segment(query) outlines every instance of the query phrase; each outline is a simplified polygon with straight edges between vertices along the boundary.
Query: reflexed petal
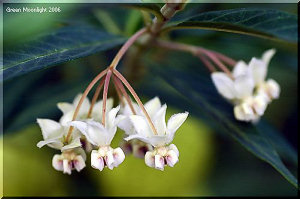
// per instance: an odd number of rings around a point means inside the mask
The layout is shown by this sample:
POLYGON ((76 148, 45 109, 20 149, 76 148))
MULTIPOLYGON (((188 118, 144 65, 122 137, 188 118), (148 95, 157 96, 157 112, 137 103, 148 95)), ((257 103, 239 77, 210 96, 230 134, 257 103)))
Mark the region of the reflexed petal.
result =
POLYGON ((183 113, 180 113, 172 115, 170 119, 168 120, 167 127, 169 133, 175 133, 178 129, 181 126, 188 116, 189 113, 187 112, 183 113))
POLYGON ((254 81, 252 77, 253 76, 248 75, 244 75, 236 78, 234 82, 234 86, 236 91, 236 96, 239 100, 240 99, 251 96, 253 92, 254 86, 254 81))
POLYGON ((155 127, 157 131, 158 135, 166 135, 166 123, 165 118, 167 106, 165 103, 158 111, 154 116, 153 121, 155 127))
POLYGON ((93 121, 81 122, 83 121, 71 121, 73 122, 69 122, 69 125, 76 127, 81 133, 85 135, 88 141, 92 144, 98 146, 100 146, 107 145, 105 144, 108 138, 108 134, 107 131, 103 126, 103 125, 97 122, 93 121))
POLYGON ((133 124, 131 122, 129 117, 127 116, 122 115, 118 115, 116 119, 117 120, 119 121, 117 125, 118 127, 124 131, 126 131, 124 132, 128 135, 134 134, 135 132, 135 130, 133 124))
POLYGON ((73 117, 74 111, 70 111, 68 112, 61 117, 59 121, 61 125, 66 126, 68 126, 68 122, 72 121, 73 117))
POLYGON ((228 77, 225 73, 219 72, 215 72, 211 75, 214 85, 215 85, 218 92, 224 97, 228 99, 232 99, 235 98, 236 94, 234 89, 234 85, 233 80, 228 77))
POLYGON ((179 151, 177 147, 175 146, 177 145, 172 144, 170 146, 169 144, 169 149, 174 151, 179 158, 179 151))
POLYGON ((149 138, 146 137, 142 135, 136 134, 134 134, 129 136, 123 139, 126 141, 128 141, 134 139, 138 139, 144 142, 149 143, 149 138))
POLYGON ((161 103, 158 97, 155 97, 149 101, 147 103, 146 102, 144 106, 146 110, 150 116, 152 118, 157 111, 161 108, 161 103))
POLYGON ((160 170, 163 171, 164 169, 164 158, 163 157, 159 155, 155 155, 154 158, 155 164, 155 168, 160 170))
POLYGON ((146 151, 145 158, 145 164, 150 167, 154 168, 155 166, 155 159, 154 155, 152 151, 148 151, 147 153, 146 151))
POLYGON ((70 144, 69 142, 69 144, 62 147, 61 150, 62 151, 63 151, 74 148, 79 147, 81 146, 80 137, 76 137, 78 138, 72 140, 70 144))
POLYGON ((61 155, 56 154, 55 156, 54 154, 52 161, 52 165, 55 169, 59 171, 63 171, 63 160, 61 155))
POLYGON ((174 150, 169 150, 167 153, 166 158, 165 156, 167 164, 171 167, 173 167, 179 160, 177 155, 176 152, 172 151, 174 150))
MULTIPOLYGON (((88 112, 88 110, 90 107, 90 103, 88 98, 86 97, 83 101, 83 102, 80 109, 79 110, 79 114, 81 114, 83 112, 88 112)), ((76 108, 82 96, 82 94, 78 94, 73 101, 74 110, 75 110, 75 106, 76 108)))
POLYGON ((254 58, 252 58, 249 64, 250 69, 252 72, 253 77, 255 84, 257 84, 263 82, 265 80, 267 72, 267 67, 266 63, 261 60, 254 58))
POLYGON ((129 117, 131 122, 133 125, 138 134, 143 136, 145 137, 149 137, 153 135, 152 130, 151 130, 149 125, 145 118, 141 116, 135 115, 133 115, 129 117))
POLYGON ((72 170, 70 163, 68 159, 63 159, 63 173, 66 173, 70 175, 71 173, 71 168, 72 170))
POLYGON ((252 109, 250 108, 252 107, 250 107, 244 103, 240 105, 234 107, 234 114, 236 119, 242 121, 250 121, 254 118, 254 114, 252 109))
POLYGON ((253 107, 256 113, 260 116, 262 116, 264 113, 267 107, 267 102, 263 96, 258 96, 260 95, 256 96, 255 96, 253 104, 253 107))
POLYGON ((115 168, 116 167, 124 161, 125 157, 125 155, 123 151, 119 146, 118 148, 114 149, 113 150, 113 156, 114 160, 113 164, 115 168))
POLYGON ((116 106, 118 107, 111 109, 108 113, 108 115, 106 121, 107 128, 114 128, 112 127, 116 126, 116 121, 115 123, 116 116, 119 110, 120 110, 120 106, 116 106))
POLYGON ((266 51, 265 51, 262 56, 262 59, 266 64, 268 66, 272 57, 273 57, 276 52, 276 50, 274 49, 270 49, 266 51))
POLYGON ((41 129, 44 140, 49 139, 53 139, 57 138, 62 137, 63 134, 62 127, 59 123, 53 120, 47 119, 39 119, 38 117, 37 122, 41 129))
POLYGON ((148 138, 148 142, 146 142, 156 147, 163 146, 168 144, 173 141, 174 134, 169 134, 167 135, 160 136, 158 135, 153 135, 152 137, 148 138))
POLYGON ((51 147, 52 148, 57 149, 61 149, 63 146, 63 144, 60 140, 56 139, 48 139, 50 140, 41 141, 37 143, 37 147, 41 148, 42 147, 45 145, 47 145, 51 147))
POLYGON ((86 165, 84 160, 82 156, 78 155, 74 161, 73 159, 74 163, 74 166, 75 168, 78 172, 82 170, 86 165))
MULTIPOLYGON (((97 102, 96 102, 93 108, 92 117, 97 121, 101 121, 102 119, 102 115, 103 101, 101 100, 97 102)), ((112 98, 108 98, 106 102, 106 111, 108 112, 112 109, 113 105, 113 100, 112 98)))
POLYGON ((91 154, 91 166, 96 169, 100 169, 98 170, 102 171, 104 167, 104 161, 102 157, 100 157, 97 150, 93 150, 91 154))
POLYGON ((61 103, 57 103, 57 107, 61 110, 63 114, 65 114, 69 112, 74 110, 74 108, 73 104, 68 103, 64 102, 59 102, 61 103))
POLYGON ((240 76, 248 74, 250 71, 247 65, 244 61, 239 61, 234 67, 233 71, 232 72, 234 78, 236 78, 240 76))

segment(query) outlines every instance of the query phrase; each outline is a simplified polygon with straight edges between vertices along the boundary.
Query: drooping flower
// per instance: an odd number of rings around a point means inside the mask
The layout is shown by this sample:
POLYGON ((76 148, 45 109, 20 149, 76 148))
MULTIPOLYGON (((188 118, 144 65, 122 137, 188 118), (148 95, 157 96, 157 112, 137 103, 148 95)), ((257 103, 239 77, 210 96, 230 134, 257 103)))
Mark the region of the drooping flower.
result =
MULTIPOLYGON (((144 158, 145 155, 147 151, 151 150, 154 148, 149 144, 141 141, 135 140, 131 140, 129 141, 121 144, 122 148, 123 148, 128 152, 132 152, 132 154, 136 157, 140 158, 144 158)), ((118 127, 124 131, 126 135, 131 135, 136 134, 136 131, 133 125, 130 120, 130 116, 133 115, 132 110, 131 110, 129 105, 126 103, 122 110, 121 108, 120 114, 118 117, 122 118, 118 124, 118 127)), ((156 112, 161 108, 161 103, 158 97, 154 97, 154 98, 148 101, 144 106, 146 110, 150 117, 153 117, 156 112)), ((132 102, 132 104, 137 115, 143 116, 144 115, 142 111, 136 103, 132 102)))
POLYGON ((75 169, 79 172, 81 170, 85 167, 85 162, 86 156, 83 150, 80 148, 81 144, 80 139, 81 135, 78 131, 74 131, 71 135, 67 144, 65 139, 68 133, 69 127, 63 125, 55 121, 48 119, 36 119, 41 129, 44 140, 37 143, 37 146, 40 148, 46 145, 57 150, 61 150, 62 154, 58 155, 58 154, 54 155, 52 162, 54 168, 59 171, 63 171, 63 173, 71 174, 71 170, 75 169))
POLYGON ((145 162, 148 166, 153 167, 157 169, 163 170, 165 165, 173 166, 178 160, 179 153, 175 145, 168 146, 173 140, 176 130, 181 126, 188 116, 188 112, 183 113, 175 114, 170 118, 166 125, 165 119, 166 109, 167 107, 165 103, 157 112, 156 110, 155 114, 151 118, 157 132, 157 135, 153 132, 149 125, 147 120, 146 120, 145 116, 135 115, 129 116, 130 120, 134 127, 136 134, 131 135, 124 139, 127 141, 134 139, 138 139, 144 142, 152 145, 152 146, 156 148, 152 151, 148 151, 145 156, 145 162), (164 160, 163 167, 160 165, 162 160, 164 160))
POLYGON ((120 147, 113 149, 110 145, 113 138, 117 130, 118 119, 115 118, 120 108, 119 106, 112 109, 107 113, 106 117, 105 126, 101 123, 92 120, 80 121, 73 121, 68 123, 76 128, 84 134, 88 141, 92 144, 98 147, 98 150, 92 150, 91 157, 91 166, 102 171, 105 166, 112 170, 113 168, 118 166, 124 161, 125 157, 124 153, 120 147))

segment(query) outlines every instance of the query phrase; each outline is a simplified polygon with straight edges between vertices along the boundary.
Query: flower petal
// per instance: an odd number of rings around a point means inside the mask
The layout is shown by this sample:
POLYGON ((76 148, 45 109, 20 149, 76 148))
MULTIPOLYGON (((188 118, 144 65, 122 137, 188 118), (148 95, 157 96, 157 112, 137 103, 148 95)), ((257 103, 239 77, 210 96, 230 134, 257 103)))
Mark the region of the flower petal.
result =
POLYGON ((57 122, 53 120, 47 119, 39 119, 38 117, 37 122, 41 129, 44 140, 48 139, 52 139, 62 137, 63 135, 62 126, 57 122))
POLYGON ((119 110, 120 110, 120 106, 116 106, 118 107, 111 109, 108 113, 106 121, 106 124, 107 128, 112 128, 116 126, 116 116, 119 110))
POLYGON ((266 51, 265 51, 262 56, 263 63, 264 61, 267 66, 268 66, 272 57, 273 57, 276 52, 276 50, 274 49, 270 49, 266 51))
POLYGON ((82 146, 81 145, 80 137, 75 138, 77 139, 72 139, 71 143, 69 143, 69 144, 62 147, 61 150, 62 151, 68 150, 74 148, 82 146))
POLYGON ((78 172, 82 170, 86 165, 84 160, 82 156, 81 155, 77 155, 75 160, 73 160, 74 162, 74 166, 75 168, 78 172))
POLYGON ((264 81, 266 77, 267 71, 267 65, 264 61, 254 58, 252 58, 249 64, 250 69, 252 72, 253 78, 256 85, 264 81))
POLYGON ((238 61, 236 65, 235 65, 233 70, 232 73, 234 78, 236 78, 242 75, 245 75, 249 73, 249 69, 247 65, 244 61, 238 61))
POLYGON ((72 121, 74 112, 73 110, 71 111, 70 111, 65 114, 61 117, 59 121, 61 125, 66 126, 68 126, 68 122, 72 121))
POLYGON ((104 158, 106 162, 106 165, 111 171, 114 167, 114 157, 112 152, 114 151, 112 150, 108 150, 105 157, 104 158))
POLYGON ((155 155, 154 158, 155 165, 155 169, 158 169, 162 171, 164 170, 164 158, 163 157, 159 155, 155 155))
POLYGON ((98 146, 102 146, 106 145, 108 138, 108 134, 107 130, 103 127, 103 125, 97 122, 93 121, 89 121, 85 122, 81 121, 71 121, 73 122, 69 122, 69 125, 76 127, 81 133, 85 135, 88 141, 92 144, 98 146))
MULTIPOLYGON (((90 107, 90 102, 88 98, 86 97, 83 101, 83 102, 80 109, 79 110, 79 114, 82 112, 87 112, 90 107)), ((78 95, 74 98, 73 103, 74 107, 78 107, 77 106, 82 96, 81 92, 80 94, 76 94, 78 95)))
POLYGON ((176 152, 172 151, 174 150, 169 150, 167 153, 166 157, 165 157, 167 164, 171 167, 173 167, 179 160, 177 155, 176 152))
POLYGON ((152 130, 151 130, 149 125, 145 118, 143 116, 133 115, 128 117, 130 118, 130 120, 133 125, 135 129, 138 134, 145 137, 149 137, 153 135, 153 134, 152 130))
POLYGON ((93 150, 91 154, 91 166, 96 169, 100 169, 98 170, 102 171, 104 167, 104 161, 102 157, 100 156, 99 155, 97 150, 93 150))
POLYGON ((211 77, 216 88, 219 93, 220 94, 224 97, 228 99, 234 99, 236 95, 235 91, 234 86, 233 80, 228 77, 225 73, 221 72, 216 72, 212 73, 211 77))
POLYGON ((57 102, 57 107, 61 110, 63 114, 65 114, 73 110, 74 110, 74 108, 73 104, 72 104, 65 102, 59 102, 58 104, 57 102))
POLYGON ((55 169, 59 171, 63 171, 63 159, 61 155, 56 154, 55 156, 54 154, 52 161, 52 165, 55 169))
POLYGON ((155 127, 157 131, 158 135, 166 135, 166 123, 165 118, 167 106, 165 103, 158 111, 154 116, 153 121, 155 127))
POLYGON ((117 126, 121 129, 128 135, 130 135, 135 134, 135 130, 133 124, 131 122, 129 117, 124 115, 118 115, 116 119, 116 120, 120 121, 117 124, 117 126))
POLYGON ((179 158, 179 151, 177 147, 175 146, 177 145, 172 144, 170 146, 169 144, 169 149, 174 151, 179 158))
POLYGON ((52 148, 56 149, 60 149, 59 150, 63 147, 63 143, 58 139, 49 139, 47 140, 41 141, 37 143, 37 147, 41 148, 42 147, 46 145, 47 145, 52 148))
POLYGON ((251 96, 253 94, 253 90, 255 85, 254 86, 254 81, 252 77, 253 76, 247 75, 244 75, 237 77, 234 82, 234 87, 236 91, 236 97, 239 99, 243 99, 243 98, 251 96))
POLYGON ((161 103, 158 97, 155 97, 149 101, 147 103, 146 102, 144 106, 146 110, 150 116, 152 118, 157 111, 161 108, 161 103))
POLYGON ((147 153, 146 151, 145 158, 145 164, 150 167, 154 168, 155 166, 155 157, 153 151, 148 151, 147 153))
POLYGON ((71 172, 71 168, 72 170, 71 165, 68 159, 63 159, 63 173, 65 174, 69 174, 70 176, 71 172))
POLYGON ((114 149, 113 150, 113 155, 114 161, 113 163, 114 167, 118 167, 118 165, 119 165, 124 161, 125 157, 125 155, 123 151, 119 146, 118 148, 114 149))
POLYGON ((183 113, 180 113, 172 115, 171 117, 168 121, 167 125, 168 133, 171 133, 172 134, 176 132, 180 126, 181 126, 188 116, 189 113, 187 112, 183 113))
POLYGON ((268 79, 267 83, 266 81, 267 87, 267 89, 269 94, 272 98, 273 99, 278 99, 280 94, 280 87, 278 83, 274 80, 272 79, 268 79))

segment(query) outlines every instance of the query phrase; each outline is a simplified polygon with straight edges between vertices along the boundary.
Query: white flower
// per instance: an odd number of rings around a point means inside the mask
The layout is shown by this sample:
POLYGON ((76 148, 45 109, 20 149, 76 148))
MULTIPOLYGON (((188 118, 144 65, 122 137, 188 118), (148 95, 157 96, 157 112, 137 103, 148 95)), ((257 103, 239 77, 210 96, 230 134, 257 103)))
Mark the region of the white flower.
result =
POLYGON ((156 148, 152 151, 148 151, 145 156, 145 162, 147 166, 157 169, 162 170, 164 170, 164 166, 168 165, 168 166, 172 167, 179 161, 178 156, 179 158, 179 152, 177 148, 174 144, 172 144, 168 146, 158 147, 156 148))
POLYGON ((131 135, 124 139, 127 141, 133 139, 138 139, 142 141, 150 144, 155 147, 164 146, 172 142, 176 131, 183 123, 186 119, 188 115, 188 112, 183 113, 175 114, 170 118, 167 125, 166 124, 165 119, 166 109, 167 107, 165 103, 152 117, 152 120, 156 130, 157 130, 158 135, 155 135, 153 131, 151 129, 146 118, 143 116, 135 115, 129 116, 130 120, 134 127, 136 131, 136 134, 131 135))
POLYGON ((86 156, 84 151, 80 148, 77 148, 73 150, 72 149, 70 150, 63 151, 61 155, 55 154, 52 160, 52 164, 55 169, 59 171, 64 171, 62 172, 70 175, 72 170, 75 169, 79 172, 80 171, 86 166, 85 164, 86 156))
POLYGON ((68 143, 65 143, 65 138, 67 135, 69 128, 68 126, 64 126, 61 124, 53 120, 47 119, 37 119, 37 121, 41 129, 44 140, 37 143, 37 146, 40 148, 44 146, 44 145, 48 145, 49 147, 63 151, 75 148, 81 146, 80 137, 79 131, 75 131, 72 133, 68 143))
MULTIPOLYGON (((63 115, 60 120, 60 123, 64 125, 68 125, 66 124, 71 121, 75 110, 79 102, 82 95, 83 94, 79 94, 74 98, 73 103, 61 102, 58 103, 57 106, 63 113, 63 115)), ((82 120, 87 119, 88 112, 90 107, 90 102, 88 98, 85 98, 79 110, 77 118, 78 120, 82 120)), ((93 108, 93 110, 91 116, 95 121, 101 121, 102 117, 102 100, 101 100, 97 102, 96 102, 93 108)), ((109 111, 113 106, 113 100, 114 99, 110 98, 107 101, 106 106, 106 110, 109 111)))
POLYGON ((234 115, 237 120, 245 121, 249 121, 256 122, 264 113, 266 109, 268 102, 267 98, 264 92, 254 92, 257 90, 256 86, 259 81, 257 80, 263 77, 257 78, 259 75, 263 76, 258 71, 257 67, 260 64, 269 62, 270 53, 266 53, 263 57, 264 62, 255 58, 252 59, 248 66, 245 62, 239 61, 234 68, 232 72, 232 79, 226 73, 220 72, 214 72, 211 76, 214 83, 216 87, 218 92, 225 98, 231 101, 234 105, 234 115))
POLYGON ((92 167, 98 169, 99 169, 101 172, 106 165, 110 169, 116 167, 124 161, 125 157, 124 153, 120 147, 114 149, 110 147, 111 142, 117 130, 118 119, 115 118, 120 108, 119 106, 112 109, 107 113, 106 118, 105 126, 98 122, 92 120, 82 121, 75 121, 69 122, 70 125, 75 127, 84 134, 88 141, 99 148, 98 150, 93 150, 91 154, 91 163, 92 167))

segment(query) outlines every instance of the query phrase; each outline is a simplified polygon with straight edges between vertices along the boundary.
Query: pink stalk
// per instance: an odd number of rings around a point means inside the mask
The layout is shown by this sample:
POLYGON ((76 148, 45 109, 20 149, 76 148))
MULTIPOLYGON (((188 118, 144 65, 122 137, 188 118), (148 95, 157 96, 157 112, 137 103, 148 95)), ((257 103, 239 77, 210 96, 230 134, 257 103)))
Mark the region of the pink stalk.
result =
POLYGON ((113 69, 113 72, 118 78, 127 88, 130 92, 136 101, 146 117, 146 119, 147 119, 150 126, 150 127, 155 135, 158 135, 157 131, 149 115, 143 105, 141 101, 138 96, 134 90, 128 82, 122 75, 122 74, 117 71, 118 70, 113 69))
POLYGON ((106 109, 106 105, 108 90, 110 80, 111 74, 112 76, 112 72, 110 69, 107 73, 105 80, 103 94, 103 100, 102 115, 102 123, 105 128, 106 109))
POLYGON ((93 110, 94 105, 96 102, 102 89, 104 83, 104 79, 102 79, 102 80, 98 85, 96 89, 95 93, 92 99, 91 105, 88 112, 87 118, 90 118, 93 110))
MULTIPOLYGON (((82 97, 81 97, 79 102, 74 112, 72 120, 73 121, 75 120, 78 114, 80 108, 84 100, 87 96, 90 91, 93 87, 107 72, 108 68, 106 69, 97 75, 90 83, 82 95, 82 97)), ((65 143, 68 143, 73 130, 73 126, 72 125, 69 129, 68 133, 65 139, 65 143)))
POLYGON ((119 79, 114 76, 113 77, 113 81, 114 81, 116 86, 120 89, 128 104, 133 114, 136 115, 136 111, 135 111, 132 103, 131 100, 128 95, 124 87, 120 81, 119 79))
POLYGON ((216 71, 215 68, 212 63, 208 60, 207 59, 206 57, 200 54, 198 56, 200 59, 208 69, 211 73, 216 71))
POLYGON ((124 107, 125 105, 125 103, 120 90, 118 86, 116 84, 114 75, 112 76, 113 78, 114 86, 117 93, 117 94, 122 106, 124 107))

